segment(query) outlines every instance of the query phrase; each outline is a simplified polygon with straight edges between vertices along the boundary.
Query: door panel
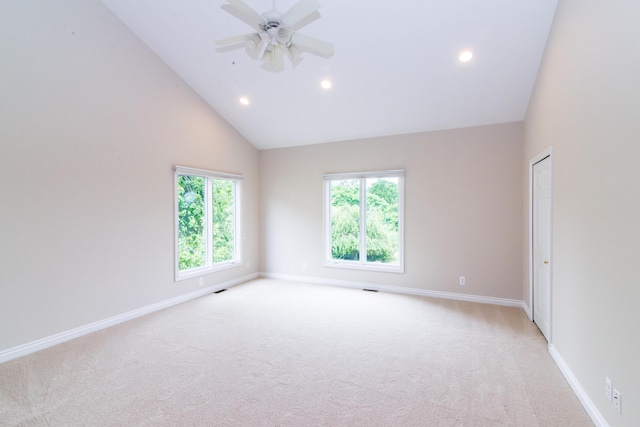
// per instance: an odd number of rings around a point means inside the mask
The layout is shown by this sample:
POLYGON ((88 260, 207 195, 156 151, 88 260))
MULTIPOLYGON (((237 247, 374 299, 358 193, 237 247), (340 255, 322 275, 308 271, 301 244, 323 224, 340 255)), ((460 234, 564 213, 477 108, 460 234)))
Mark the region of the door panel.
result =
POLYGON ((551 161, 549 156, 533 165, 533 204, 532 208, 533 218, 533 243, 533 319, 547 340, 549 340, 550 334, 551 299, 551 184, 551 161))

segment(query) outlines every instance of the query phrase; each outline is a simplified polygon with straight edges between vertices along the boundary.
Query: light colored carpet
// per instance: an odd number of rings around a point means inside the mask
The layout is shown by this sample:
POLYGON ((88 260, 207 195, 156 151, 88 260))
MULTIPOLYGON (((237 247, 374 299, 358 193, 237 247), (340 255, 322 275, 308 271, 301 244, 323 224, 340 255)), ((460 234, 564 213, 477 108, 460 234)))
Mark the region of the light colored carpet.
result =
POLYGON ((591 421, 548 354, 545 340, 520 309, 428 298, 260 279, 122 324, 0 365, 0 426, 420 426, 592 426, 591 421))

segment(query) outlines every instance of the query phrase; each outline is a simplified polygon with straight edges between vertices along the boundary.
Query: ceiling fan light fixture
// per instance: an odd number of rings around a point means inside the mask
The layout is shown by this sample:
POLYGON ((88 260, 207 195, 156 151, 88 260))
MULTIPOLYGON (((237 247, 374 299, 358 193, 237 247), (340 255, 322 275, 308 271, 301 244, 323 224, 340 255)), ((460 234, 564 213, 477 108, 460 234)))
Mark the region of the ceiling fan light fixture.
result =
POLYGON ((302 50, 297 47, 297 46, 290 43, 286 49, 288 55, 293 67, 295 68, 302 60, 301 53, 302 55, 302 50))
POLYGON ((285 45, 290 42, 291 38, 291 33, 288 27, 279 27, 277 31, 277 35, 276 38, 279 43, 283 45, 285 45))
POLYGON ((284 68, 284 54, 281 45, 270 45, 267 50, 263 56, 263 68, 269 71, 276 72, 281 72, 284 68))
POLYGON ((263 41, 261 37, 257 32, 253 34, 249 35, 245 38, 244 43, 245 50, 248 56, 254 59, 259 59, 259 55, 261 44, 263 41))

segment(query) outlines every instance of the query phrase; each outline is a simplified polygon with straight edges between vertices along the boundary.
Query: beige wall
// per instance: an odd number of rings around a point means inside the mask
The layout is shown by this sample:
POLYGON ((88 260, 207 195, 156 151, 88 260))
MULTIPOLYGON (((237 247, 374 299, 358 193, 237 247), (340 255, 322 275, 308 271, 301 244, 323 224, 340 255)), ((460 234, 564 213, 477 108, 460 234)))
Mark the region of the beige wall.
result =
POLYGON ((246 214, 245 257, 252 265, 205 276, 205 287, 257 271, 258 196, 257 191, 258 152, 203 101, 97 0, 0 1, 0 271, 0 351, 200 289, 196 279, 175 283, 173 279, 173 168, 175 164, 244 174, 245 178, 246 214))
POLYGON ((640 419, 640 270, 638 257, 640 253, 640 52, 640 1, 560 0, 547 49, 526 119, 525 132, 525 158, 529 159, 549 145, 554 145, 554 215, 552 337, 553 344, 599 411, 611 426, 637 426, 640 419), (623 414, 618 416, 604 396, 605 375, 622 394, 623 414))
POLYGON ((522 123, 499 125, 272 150, 260 151, 261 268, 264 272, 359 282, 514 299, 522 299, 521 279, 522 261, 520 256, 522 217, 522 123), (323 267, 323 239, 322 174, 330 173, 392 169, 405 169, 405 274, 369 272, 323 267), (467 285, 463 287, 458 284, 459 275, 466 275, 467 285))

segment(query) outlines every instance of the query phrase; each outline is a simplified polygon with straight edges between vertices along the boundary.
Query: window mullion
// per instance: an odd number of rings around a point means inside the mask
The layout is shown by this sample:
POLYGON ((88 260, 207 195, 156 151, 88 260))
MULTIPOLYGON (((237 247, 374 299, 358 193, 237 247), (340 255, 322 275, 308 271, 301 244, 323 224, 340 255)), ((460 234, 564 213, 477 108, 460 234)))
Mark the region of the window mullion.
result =
POLYGON ((324 181, 324 214, 325 230, 328 230, 325 234, 325 245, 324 250, 325 262, 335 262, 332 255, 332 231, 333 233, 332 224, 332 206, 331 202, 332 198, 332 191, 331 181, 326 180, 328 181, 324 181))
POLYGON ((239 202, 238 195, 237 182, 233 180, 232 185, 232 198, 233 202, 232 209, 232 216, 233 223, 232 227, 233 233, 232 239, 233 245, 233 258, 234 262, 240 260, 239 245, 238 241, 240 237, 239 226, 239 220, 238 216, 239 208, 238 206, 239 202))
POLYGON ((206 225, 206 242, 207 260, 206 265, 211 267, 214 263, 213 232, 213 223, 212 225, 213 217, 213 178, 209 177, 206 180, 206 207, 205 211, 206 225))
POLYGON ((361 177, 360 182, 360 263, 365 265, 367 261, 366 228, 366 179, 361 177))

